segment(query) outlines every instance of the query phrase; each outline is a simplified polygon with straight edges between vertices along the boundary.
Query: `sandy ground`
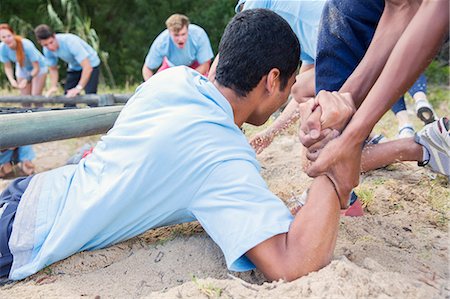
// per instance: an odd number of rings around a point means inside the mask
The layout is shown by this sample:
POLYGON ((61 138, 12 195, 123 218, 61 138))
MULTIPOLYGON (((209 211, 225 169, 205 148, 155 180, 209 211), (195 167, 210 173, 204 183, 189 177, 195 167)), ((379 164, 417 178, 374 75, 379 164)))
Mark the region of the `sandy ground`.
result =
MULTIPOLYGON (((365 217, 341 217, 339 237, 332 263, 323 269, 293 282, 266 282, 260 272, 232 273, 227 271, 222 253, 197 223, 153 230, 130 240, 102 250, 80 253, 57 263, 22 281, 4 285, 0 289, 0 298, 73 297, 99 298, 103 297, 132 298, 140 297, 161 298, 278 298, 389 298, 449 298, 449 237, 448 230, 449 208, 449 183, 446 177, 436 175, 414 163, 402 163, 366 174, 357 192, 365 203, 365 217)), ((263 169, 262 173, 272 191, 289 204, 291 197, 300 195, 308 186, 311 180, 300 170, 300 145, 292 135, 283 135, 259 156, 263 169)), ((37 170, 42 171, 62 165, 75 150, 86 142, 96 139, 92 137, 35 145, 38 156, 36 160, 37 170)), ((0 180, 0 189, 4 188, 8 180, 0 180)))

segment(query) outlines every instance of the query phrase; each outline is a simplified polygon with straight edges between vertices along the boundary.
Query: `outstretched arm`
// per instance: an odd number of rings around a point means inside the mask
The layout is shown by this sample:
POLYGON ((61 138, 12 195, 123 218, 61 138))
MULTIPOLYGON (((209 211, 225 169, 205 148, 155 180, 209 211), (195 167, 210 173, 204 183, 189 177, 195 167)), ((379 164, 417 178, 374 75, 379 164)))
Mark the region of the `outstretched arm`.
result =
POLYGON ((337 195, 332 183, 326 176, 320 176, 314 180, 310 188, 308 196, 308 200, 304 207, 297 213, 293 222, 288 232, 274 236, 259 244, 246 253, 247 257, 260 269, 267 278, 273 280, 283 279, 289 281, 294 280, 311 272, 316 271, 327 265, 331 261, 336 243, 340 215, 339 210, 339 203, 337 195))

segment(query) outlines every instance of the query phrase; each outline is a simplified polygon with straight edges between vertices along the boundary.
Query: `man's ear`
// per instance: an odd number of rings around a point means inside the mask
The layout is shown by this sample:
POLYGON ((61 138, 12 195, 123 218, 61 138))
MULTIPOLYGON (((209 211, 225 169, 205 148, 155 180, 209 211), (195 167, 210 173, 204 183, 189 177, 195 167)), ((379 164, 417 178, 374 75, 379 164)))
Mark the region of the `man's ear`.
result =
POLYGON ((267 76, 266 87, 267 90, 269 94, 272 94, 278 90, 279 90, 280 82, 280 73, 279 69, 275 68, 274 68, 272 69, 271 69, 267 76))

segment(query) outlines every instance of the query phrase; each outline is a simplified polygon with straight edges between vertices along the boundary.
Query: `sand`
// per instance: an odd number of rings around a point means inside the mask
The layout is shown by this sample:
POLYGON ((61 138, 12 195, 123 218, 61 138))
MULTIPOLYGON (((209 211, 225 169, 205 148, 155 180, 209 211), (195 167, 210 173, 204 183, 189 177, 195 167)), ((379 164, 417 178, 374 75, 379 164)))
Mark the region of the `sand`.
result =
MULTIPOLYGON (((136 298, 140 297, 161 298, 388 298, 449 298, 449 236, 448 232, 449 206, 449 183, 446 177, 436 175, 414 163, 402 163, 366 174, 358 190, 366 204, 364 217, 341 217, 338 242, 332 263, 321 270, 292 282, 267 282, 259 272, 233 273, 228 271, 221 251, 196 223, 148 231, 144 234, 130 240, 102 250, 80 253, 57 263, 22 281, 11 283, 0 287, 0 298, 75 297, 102 298, 136 298)), ((263 169, 262 173, 272 191, 288 203, 291 198, 299 195, 308 187, 310 180, 300 169, 300 145, 292 135, 282 135, 259 156, 263 169)), ((36 163, 39 172, 63 164, 76 148, 93 139, 82 138, 74 140, 36 145, 37 156, 36 163)), ((0 189, 4 188, 8 180, 0 180, 0 189)))

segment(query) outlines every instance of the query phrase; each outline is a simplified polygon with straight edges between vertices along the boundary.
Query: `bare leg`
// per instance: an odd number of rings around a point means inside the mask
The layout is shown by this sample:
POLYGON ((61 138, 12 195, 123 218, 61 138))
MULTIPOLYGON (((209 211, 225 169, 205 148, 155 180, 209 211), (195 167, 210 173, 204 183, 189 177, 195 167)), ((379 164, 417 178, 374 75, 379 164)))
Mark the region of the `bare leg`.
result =
MULTIPOLYGON (((33 78, 31 86, 31 94, 34 95, 42 95, 42 92, 44 87, 47 74, 41 74, 43 75, 39 75, 34 78, 33 78)), ((44 105, 40 104, 35 104, 36 107, 41 107, 44 105)))
POLYGON ((383 167, 396 162, 403 161, 422 161, 423 155, 423 147, 414 141, 414 138, 404 138, 388 142, 367 146, 363 150, 361 161, 361 171, 364 172, 383 167))
MULTIPOLYGON (((20 89, 20 94, 23 95, 30 95, 31 93, 31 84, 29 83, 27 83, 25 87, 20 89)), ((17 78, 17 81, 19 85, 22 81, 27 80, 24 78, 17 78)), ((31 107, 31 104, 22 104, 23 107, 31 107)))
POLYGON ((296 279, 313 271, 316 271, 325 266, 331 261, 336 243, 337 235, 339 227, 340 207, 339 201, 334 186, 327 176, 319 176, 313 182, 309 190, 308 200, 304 207, 297 213, 290 228, 289 232, 277 235, 259 244, 247 252, 248 257, 264 274, 269 279, 276 280, 281 278, 290 281, 296 279))

